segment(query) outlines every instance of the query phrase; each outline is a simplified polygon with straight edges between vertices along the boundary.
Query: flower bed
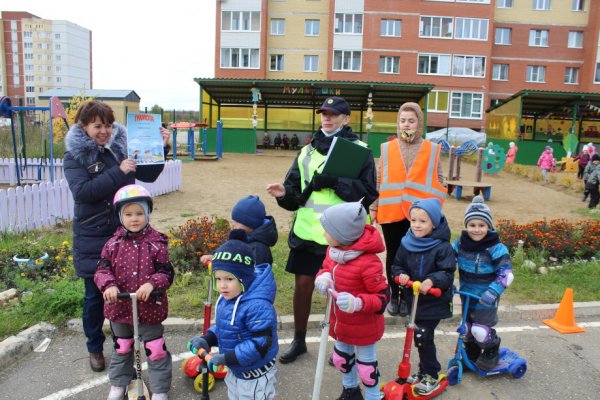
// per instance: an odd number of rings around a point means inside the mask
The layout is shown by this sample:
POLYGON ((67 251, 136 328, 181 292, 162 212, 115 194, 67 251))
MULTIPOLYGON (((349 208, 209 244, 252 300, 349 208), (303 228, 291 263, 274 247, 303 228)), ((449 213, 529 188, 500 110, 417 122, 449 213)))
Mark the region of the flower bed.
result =
POLYGON ((570 259, 589 259, 600 254, 600 221, 584 220, 576 222, 572 222, 565 219, 548 220, 537 221, 533 223, 520 225, 511 220, 499 220, 497 224, 497 230, 503 243, 508 247, 512 254, 517 250, 519 240, 523 240, 523 249, 533 249, 546 252, 548 256, 561 260, 570 259))

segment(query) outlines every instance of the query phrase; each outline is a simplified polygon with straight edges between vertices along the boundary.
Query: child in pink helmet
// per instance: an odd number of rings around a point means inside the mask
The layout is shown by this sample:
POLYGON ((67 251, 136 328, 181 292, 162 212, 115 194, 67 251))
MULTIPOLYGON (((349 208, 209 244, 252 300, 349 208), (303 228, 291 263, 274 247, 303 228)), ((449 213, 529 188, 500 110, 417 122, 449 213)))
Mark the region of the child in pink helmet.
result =
POLYGON ((107 400, 121 400, 124 396, 126 387, 134 375, 134 359, 133 348, 134 342, 131 302, 117 300, 117 293, 122 292, 136 292, 138 301, 139 331, 147 354, 152 400, 167 400, 172 378, 172 362, 171 355, 167 350, 163 336, 164 328, 162 323, 168 316, 168 302, 166 291, 173 282, 174 270, 169 260, 168 249, 168 237, 150 227, 149 217, 153 207, 152 196, 143 186, 134 184, 123 187, 115 193, 114 203, 121 225, 104 246, 94 279, 105 300, 104 315, 110 322, 114 346, 109 373, 111 388, 107 400), (149 295, 156 290, 160 290, 164 293, 154 298, 149 295))

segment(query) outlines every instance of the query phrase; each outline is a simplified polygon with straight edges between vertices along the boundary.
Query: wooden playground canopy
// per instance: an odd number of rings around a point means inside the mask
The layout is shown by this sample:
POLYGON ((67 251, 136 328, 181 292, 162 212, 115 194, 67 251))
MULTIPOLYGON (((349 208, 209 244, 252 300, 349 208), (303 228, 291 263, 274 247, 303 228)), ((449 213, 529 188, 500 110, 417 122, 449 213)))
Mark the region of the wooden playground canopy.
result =
POLYGON ((361 113, 367 111, 370 92, 373 104, 371 108, 374 111, 397 111, 401 104, 408 101, 417 102, 424 102, 428 93, 433 89, 434 85, 424 84, 379 82, 341 81, 299 80, 226 79, 222 78, 195 78, 194 80, 209 97, 211 104, 215 104, 219 107, 252 106, 255 102, 261 107, 296 108, 317 110, 328 96, 339 96, 345 98, 351 106, 352 111, 357 111, 361 113), (255 94, 257 88, 261 95, 255 94))

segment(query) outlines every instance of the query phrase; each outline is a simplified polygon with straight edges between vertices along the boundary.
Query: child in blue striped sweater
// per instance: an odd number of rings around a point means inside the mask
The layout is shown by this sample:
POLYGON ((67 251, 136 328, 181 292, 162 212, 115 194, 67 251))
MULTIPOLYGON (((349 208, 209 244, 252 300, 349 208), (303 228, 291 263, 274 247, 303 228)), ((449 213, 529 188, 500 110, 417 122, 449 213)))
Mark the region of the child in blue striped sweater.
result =
POLYGON ((467 208, 464 219, 465 229, 452 245, 456 253, 459 270, 460 290, 480 296, 479 302, 470 301, 469 310, 462 310, 467 313, 468 332, 464 342, 466 352, 470 360, 483 370, 491 370, 497 365, 499 357, 499 349, 501 341, 493 327, 498 321, 497 311, 499 299, 505 289, 513 282, 512 266, 508 249, 500 240, 498 234, 494 229, 491 212, 481 196, 476 196, 467 208))

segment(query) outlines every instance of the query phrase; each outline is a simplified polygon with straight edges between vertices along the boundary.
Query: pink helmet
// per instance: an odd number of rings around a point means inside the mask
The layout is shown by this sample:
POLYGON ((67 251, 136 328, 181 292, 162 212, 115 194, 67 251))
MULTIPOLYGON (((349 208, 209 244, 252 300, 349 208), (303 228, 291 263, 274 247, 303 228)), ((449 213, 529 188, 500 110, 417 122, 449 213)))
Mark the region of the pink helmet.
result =
POLYGON ((148 190, 144 187, 140 185, 135 184, 131 184, 123 187, 118 190, 114 196, 113 203, 118 213, 123 205, 127 203, 145 201, 148 205, 148 211, 152 213, 153 205, 152 196, 148 190))

